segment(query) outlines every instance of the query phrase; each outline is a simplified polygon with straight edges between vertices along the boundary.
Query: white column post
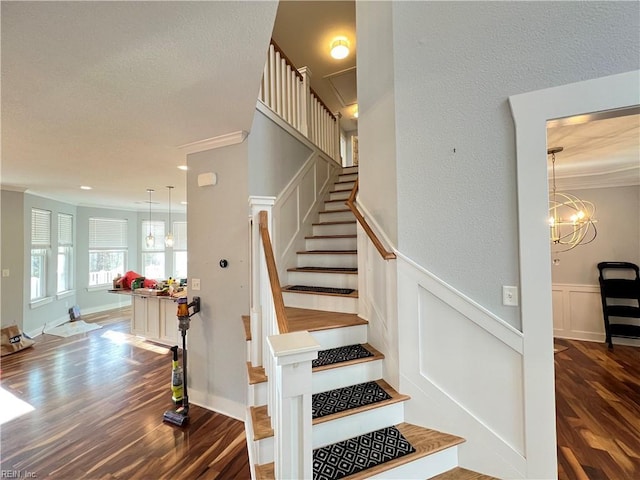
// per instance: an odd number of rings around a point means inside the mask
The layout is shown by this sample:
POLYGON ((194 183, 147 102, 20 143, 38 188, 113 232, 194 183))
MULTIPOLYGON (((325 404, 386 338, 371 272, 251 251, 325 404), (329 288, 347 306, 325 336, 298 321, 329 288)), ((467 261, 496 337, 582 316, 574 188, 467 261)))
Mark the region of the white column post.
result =
MULTIPOLYGON (((273 302, 270 296, 270 285, 267 277, 266 281, 261 277, 266 276, 264 255, 259 228, 259 211, 267 210, 270 223, 272 210, 276 197, 249 196, 249 202, 252 220, 251 245, 251 281, 252 285, 251 312, 251 366, 264 366, 263 357, 263 348, 264 337, 269 334, 263 328, 264 321, 263 312, 268 316, 269 304, 264 305, 265 299, 264 291, 268 294, 267 298, 271 303, 271 309, 273 309, 273 302)), ((269 227, 271 231, 271 222, 269 227)))
POLYGON ((275 441, 274 447, 275 479, 312 479, 312 415, 311 408, 312 378, 311 365, 321 347, 308 331, 271 336, 267 340, 276 364, 275 378, 276 388, 276 399, 272 415, 275 441))
POLYGON ((301 109, 300 131, 309 139, 309 127, 310 103, 311 99, 310 90, 311 72, 309 68, 305 66, 298 69, 303 78, 302 87, 302 93, 300 105, 301 109))

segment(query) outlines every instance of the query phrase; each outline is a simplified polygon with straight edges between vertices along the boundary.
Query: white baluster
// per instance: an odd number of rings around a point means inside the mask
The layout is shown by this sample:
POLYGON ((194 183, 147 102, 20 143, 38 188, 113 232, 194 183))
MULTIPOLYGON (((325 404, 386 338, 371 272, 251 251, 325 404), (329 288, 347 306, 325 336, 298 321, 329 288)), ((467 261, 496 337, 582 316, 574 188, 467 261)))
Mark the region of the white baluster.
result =
POLYGON ((268 105, 271 109, 275 111, 276 97, 276 80, 275 75, 276 67, 275 69, 276 62, 275 49, 273 45, 270 45, 269 54, 270 61, 269 62, 269 101, 268 105))

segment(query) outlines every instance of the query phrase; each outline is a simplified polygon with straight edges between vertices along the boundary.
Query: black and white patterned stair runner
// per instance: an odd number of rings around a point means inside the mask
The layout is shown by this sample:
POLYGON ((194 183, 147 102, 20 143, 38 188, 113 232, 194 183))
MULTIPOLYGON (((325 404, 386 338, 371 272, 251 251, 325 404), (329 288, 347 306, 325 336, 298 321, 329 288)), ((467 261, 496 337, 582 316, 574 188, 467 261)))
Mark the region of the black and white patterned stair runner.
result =
POLYGON ((312 367, 316 367, 349 361, 373 356, 374 354, 361 345, 357 344, 355 345, 351 345, 320 351, 318 353, 318 358, 312 361, 312 367))
POLYGON ((317 449, 313 451, 313 480, 337 480, 414 452, 416 451, 411 445, 394 426, 382 429, 317 449))
POLYGON ((295 285, 287 288, 287 290, 308 292, 321 293, 335 294, 342 295, 347 295, 352 293, 356 290, 347 288, 322 287, 318 286, 295 285))
POLYGON ((312 416, 314 419, 340 412, 380 402, 392 398, 387 392, 375 382, 371 381, 315 394, 312 395, 312 416))

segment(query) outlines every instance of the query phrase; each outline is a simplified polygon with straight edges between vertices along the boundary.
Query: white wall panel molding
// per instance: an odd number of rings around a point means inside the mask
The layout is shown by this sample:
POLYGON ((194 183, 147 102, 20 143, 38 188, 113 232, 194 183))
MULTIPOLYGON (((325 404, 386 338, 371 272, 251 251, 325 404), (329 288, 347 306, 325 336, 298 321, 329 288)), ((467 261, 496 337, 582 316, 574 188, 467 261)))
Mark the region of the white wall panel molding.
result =
POLYGON ((446 293, 451 287, 398 253, 397 268, 397 281, 400 381, 400 391, 412 396, 406 407, 406 421, 450 432, 465 437, 468 441, 460 448, 460 465, 502 478, 524 478, 527 466, 525 456, 523 361, 520 332, 505 329, 501 321, 455 291, 446 293), (493 322, 499 327, 486 327, 493 322))

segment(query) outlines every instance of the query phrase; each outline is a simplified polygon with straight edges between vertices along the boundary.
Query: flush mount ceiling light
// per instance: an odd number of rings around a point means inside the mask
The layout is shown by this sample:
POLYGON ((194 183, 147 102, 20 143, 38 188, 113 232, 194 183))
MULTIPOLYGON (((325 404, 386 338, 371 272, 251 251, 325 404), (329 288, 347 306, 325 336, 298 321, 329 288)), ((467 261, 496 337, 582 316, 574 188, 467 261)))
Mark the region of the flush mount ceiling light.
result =
POLYGON ((168 215, 169 225, 168 232, 165 237, 165 246, 170 248, 174 246, 174 238, 172 233, 171 230, 172 225, 171 220, 171 190, 175 187, 171 186, 167 186, 166 188, 168 189, 169 195, 169 202, 168 215))
POLYGON ((550 239, 555 253, 566 252, 580 245, 591 243, 597 237, 597 230, 595 224, 595 207, 593 203, 583 200, 572 194, 558 192, 556 187, 555 164, 556 160, 555 154, 563 151, 563 147, 549 148, 547 154, 551 155, 552 167, 552 192, 549 199, 549 213, 550 239))
POLYGON ((349 54, 349 42, 346 37, 338 37, 333 40, 331 44, 331 48, 330 52, 332 57, 336 59, 342 59, 346 58, 349 54))
POLYGON ((148 249, 153 247, 155 243, 155 239, 152 233, 151 214, 151 195, 154 190, 152 189, 147 189, 147 191, 149 195, 149 233, 147 237, 145 239, 145 243, 148 249))

